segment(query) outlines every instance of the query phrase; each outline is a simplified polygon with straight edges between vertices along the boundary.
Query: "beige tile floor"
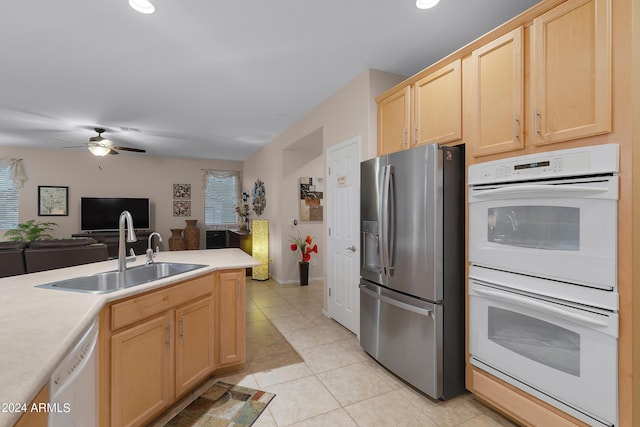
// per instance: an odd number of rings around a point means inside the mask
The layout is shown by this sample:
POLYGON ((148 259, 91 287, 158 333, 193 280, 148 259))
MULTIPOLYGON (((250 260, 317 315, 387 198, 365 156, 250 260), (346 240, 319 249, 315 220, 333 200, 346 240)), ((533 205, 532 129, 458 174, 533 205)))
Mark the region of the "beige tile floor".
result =
POLYGON ((507 420, 475 400, 470 393, 445 402, 434 401, 418 393, 384 369, 361 350, 355 335, 334 321, 322 315, 323 282, 311 282, 309 286, 280 285, 271 280, 263 282, 247 280, 247 363, 241 372, 221 378, 225 381, 271 392, 277 395, 253 426, 260 427, 305 426, 459 426, 464 427, 515 426, 507 420))

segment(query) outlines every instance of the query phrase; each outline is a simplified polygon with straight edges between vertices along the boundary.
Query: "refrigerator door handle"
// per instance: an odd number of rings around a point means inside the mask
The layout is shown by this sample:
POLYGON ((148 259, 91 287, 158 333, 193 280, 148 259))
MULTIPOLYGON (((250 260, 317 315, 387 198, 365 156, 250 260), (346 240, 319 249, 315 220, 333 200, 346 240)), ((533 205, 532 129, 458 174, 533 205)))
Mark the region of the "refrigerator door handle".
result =
POLYGON ((390 273, 395 269, 395 246, 396 242, 395 238, 396 230, 396 220, 395 215, 396 211, 395 192, 394 188, 395 184, 395 170, 393 165, 388 165, 389 170, 388 175, 389 175, 388 198, 389 207, 388 228, 389 232, 387 241, 388 247, 388 266, 390 273))
POLYGON ((427 317, 433 314, 433 310, 418 307, 398 301, 388 297, 384 296, 372 291, 367 287, 363 285, 360 285, 360 290, 365 293, 371 296, 384 302, 402 309, 408 311, 427 317))
POLYGON ((388 261, 389 257, 388 248, 388 213, 389 181, 390 179, 388 166, 384 166, 382 170, 383 173, 380 212, 379 216, 381 224, 380 231, 381 242, 379 247, 380 251, 380 257, 383 277, 384 276, 388 278, 389 273, 388 269, 389 265, 388 261))
POLYGON ((382 204, 381 209, 382 234, 381 255, 383 266, 384 275, 388 278, 395 267, 394 264, 394 257, 395 219, 395 199, 393 191, 394 179, 394 169, 392 165, 386 165, 383 170, 382 204))

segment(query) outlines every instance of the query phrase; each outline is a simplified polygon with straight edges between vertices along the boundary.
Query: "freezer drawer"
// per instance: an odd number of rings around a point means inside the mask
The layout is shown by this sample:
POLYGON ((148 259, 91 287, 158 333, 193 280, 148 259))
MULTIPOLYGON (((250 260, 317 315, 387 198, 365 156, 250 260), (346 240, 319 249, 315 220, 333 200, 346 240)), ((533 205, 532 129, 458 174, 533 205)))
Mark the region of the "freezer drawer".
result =
POLYGON ((433 304, 414 298, 371 284, 363 283, 360 288, 361 292, 361 319, 369 319, 361 325, 361 344, 365 350, 387 368, 401 378, 435 399, 443 398, 442 316, 443 312, 441 305, 433 304))

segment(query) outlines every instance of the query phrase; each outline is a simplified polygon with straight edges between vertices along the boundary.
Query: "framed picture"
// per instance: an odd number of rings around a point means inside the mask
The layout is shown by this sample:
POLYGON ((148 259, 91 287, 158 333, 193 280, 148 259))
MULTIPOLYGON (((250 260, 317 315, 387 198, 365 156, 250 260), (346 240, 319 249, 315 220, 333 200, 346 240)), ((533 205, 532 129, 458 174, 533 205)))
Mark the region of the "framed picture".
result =
POLYGON ((68 187, 58 186, 38 186, 38 216, 68 216, 69 212, 68 209, 68 187))
POLYGON ((191 184, 173 184, 173 198, 177 200, 190 200, 191 196, 191 184))
POLYGON ((173 203, 173 216, 182 217, 187 216, 185 217, 191 216, 191 202, 189 201, 184 201, 174 200, 173 203))
POLYGON ((323 221, 323 178, 305 177, 299 178, 299 193, 300 215, 300 220, 306 222, 319 222, 323 221))

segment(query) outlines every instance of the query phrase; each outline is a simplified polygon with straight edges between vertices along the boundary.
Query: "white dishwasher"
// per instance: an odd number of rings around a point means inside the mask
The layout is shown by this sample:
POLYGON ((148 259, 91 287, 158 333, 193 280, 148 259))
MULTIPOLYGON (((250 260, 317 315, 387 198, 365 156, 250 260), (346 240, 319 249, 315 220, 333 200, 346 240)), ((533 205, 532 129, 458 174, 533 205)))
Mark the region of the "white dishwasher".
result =
POLYGON ((52 374, 50 381, 50 411, 48 417, 48 427, 89 427, 98 425, 98 395, 97 391, 98 379, 98 358, 97 351, 98 329, 98 320, 95 320, 77 343, 52 374))

